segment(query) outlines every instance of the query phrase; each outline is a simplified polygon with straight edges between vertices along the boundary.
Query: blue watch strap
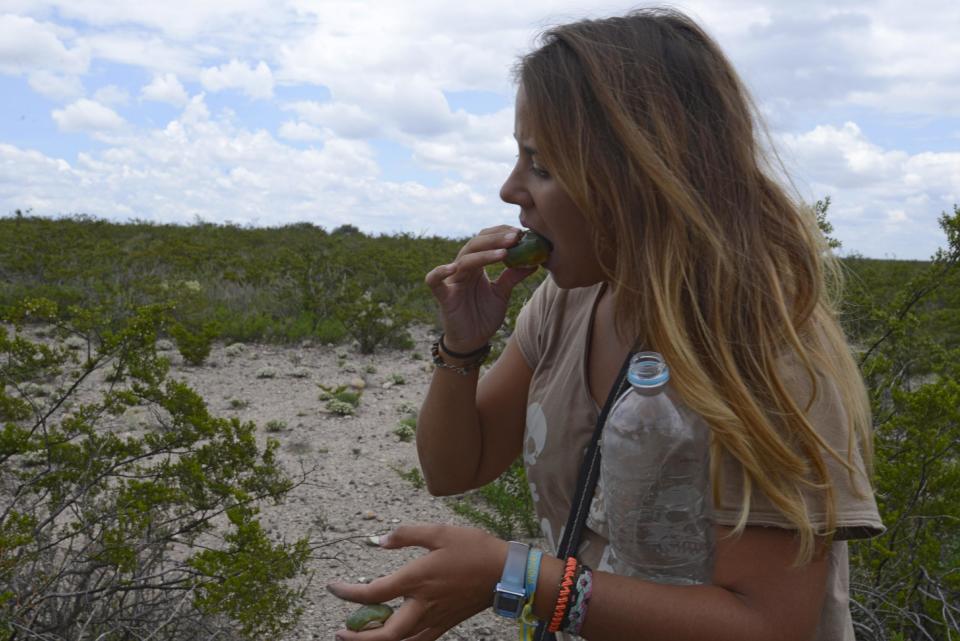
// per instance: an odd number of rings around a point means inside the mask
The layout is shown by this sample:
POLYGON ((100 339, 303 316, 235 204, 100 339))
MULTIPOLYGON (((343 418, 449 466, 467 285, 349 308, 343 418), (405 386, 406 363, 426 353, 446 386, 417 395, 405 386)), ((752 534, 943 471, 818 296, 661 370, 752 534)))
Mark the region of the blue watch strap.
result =
POLYGON ((511 540, 509 544, 507 557, 500 581, 496 587, 494 599, 494 609, 497 614, 511 618, 519 618, 526 598, 525 585, 527 561, 529 550, 529 545, 511 540))

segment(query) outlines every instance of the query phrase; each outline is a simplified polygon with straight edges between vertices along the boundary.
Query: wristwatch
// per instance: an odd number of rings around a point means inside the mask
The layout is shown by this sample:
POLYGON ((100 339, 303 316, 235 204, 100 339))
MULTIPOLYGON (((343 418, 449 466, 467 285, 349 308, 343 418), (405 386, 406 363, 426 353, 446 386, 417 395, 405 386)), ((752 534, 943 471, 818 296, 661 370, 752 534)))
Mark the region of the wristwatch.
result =
POLYGON ((509 544, 507 557, 501 578, 495 589, 493 607, 495 613, 504 617, 516 619, 521 615, 526 600, 525 587, 525 577, 529 545, 511 540, 509 544))

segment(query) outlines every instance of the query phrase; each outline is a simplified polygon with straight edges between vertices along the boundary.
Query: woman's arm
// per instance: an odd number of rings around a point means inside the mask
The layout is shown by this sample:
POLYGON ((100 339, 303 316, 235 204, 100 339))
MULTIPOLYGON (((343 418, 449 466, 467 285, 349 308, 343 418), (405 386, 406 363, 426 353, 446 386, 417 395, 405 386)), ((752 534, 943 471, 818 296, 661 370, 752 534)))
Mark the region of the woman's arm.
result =
POLYGON ((520 453, 523 439, 527 394, 532 372, 512 337, 499 358, 478 383, 478 373, 474 371, 465 376, 445 368, 436 369, 418 418, 416 442, 421 465, 428 489, 434 496, 460 493, 483 485, 497 478, 520 453))
MULTIPOLYGON (((799 567, 792 567, 799 543, 791 531, 776 528, 748 527, 739 538, 724 538, 730 529, 719 528, 713 585, 680 586, 664 585, 595 571, 593 590, 581 636, 592 641, 622 641, 626 639, 662 641, 808 641, 815 632, 823 602, 829 559, 825 548, 812 563, 799 567)), ((367 584, 331 584, 327 588, 338 597, 362 603, 385 602, 403 596, 403 604, 381 629, 359 633, 337 631, 340 641, 398 641, 405 639, 432 641, 463 620, 490 606, 506 555, 507 543, 477 529, 437 525, 403 526, 382 539, 381 546, 391 549, 417 545, 431 551, 395 572, 367 584)), ((534 602, 537 617, 549 621, 558 591, 563 562, 545 554, 534 602)))
MULTIPOLYGON (((676 641, 808 641, 815 632, 823 601, 829 562, 826 551, 808 565, 793 567, 799 541, 790 530, 768 527, 747 527, 739 538, 729 538, 730 528, 718 528, 716 558, 712 585, 676 586, 657 584, 607 573, 594 572, 593 591, 582 632, 583 637, 592 641, 635 639, 676 641)), ((553 610, 563 569, 560 559, 545 556, 535 600, 535 612, 539 618, 549 620, 553 610)))

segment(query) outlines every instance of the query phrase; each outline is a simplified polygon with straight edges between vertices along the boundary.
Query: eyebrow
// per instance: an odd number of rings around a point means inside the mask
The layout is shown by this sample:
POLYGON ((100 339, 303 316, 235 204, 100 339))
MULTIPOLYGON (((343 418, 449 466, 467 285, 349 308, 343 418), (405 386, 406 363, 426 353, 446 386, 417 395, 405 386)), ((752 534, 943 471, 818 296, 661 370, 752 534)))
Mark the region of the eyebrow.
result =
POLYGON ((514 133, 513 136, 521 146, 524 152, 531 156, 537 155, 537 150, 532 147, 528 145, 522 144, 517 137, 516 133, 514 133))

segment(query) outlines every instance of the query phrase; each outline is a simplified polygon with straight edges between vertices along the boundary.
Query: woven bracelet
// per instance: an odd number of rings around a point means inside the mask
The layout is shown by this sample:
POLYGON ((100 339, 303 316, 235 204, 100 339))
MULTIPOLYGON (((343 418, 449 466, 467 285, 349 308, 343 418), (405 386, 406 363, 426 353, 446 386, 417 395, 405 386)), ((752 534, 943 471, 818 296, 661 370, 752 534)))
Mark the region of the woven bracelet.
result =
POLYGON ((576 557, 571 556, 567 558, 564 570, 560 584, 560 588, 554 612, 547 630, 554 633, 559 631, 562 622, 570 605, 570 597, 578 564, 576 557))
POLYGON ((574 588, 576 595, 570 608, 565 622, 562 628, 564 631, 574 635, 579 636, 586 615, 588 603, 592 593, 592 572, 590 568, 581 564, 574 588))

